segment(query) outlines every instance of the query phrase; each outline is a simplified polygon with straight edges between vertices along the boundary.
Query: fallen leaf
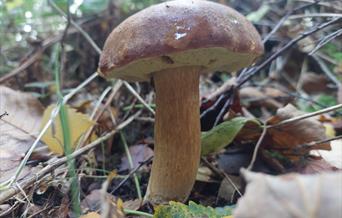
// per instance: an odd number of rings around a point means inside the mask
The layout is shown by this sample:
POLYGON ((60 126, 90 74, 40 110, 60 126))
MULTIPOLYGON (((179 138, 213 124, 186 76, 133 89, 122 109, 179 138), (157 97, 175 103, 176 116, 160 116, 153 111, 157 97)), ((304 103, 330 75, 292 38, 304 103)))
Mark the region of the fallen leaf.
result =
POLYGON ((242 102, 246 102, 252 105, 257 106, 261 106, 270 108, 274 108, 276 109, 282 107, 283 105, 282 103, 277 101, 276 99, 278 98, 282 98, 289 97, 285 95, 285 94, 274 88, 267 88, 261 89, 254 87, 244 87, 239 91, 241 99, 242 102))
POLYGON ((330 217, 342 217, 342 172, 327 173, 312 175, 289 174, 281 176, 274 176, 258 173, 254 173, 244 170, 242 173, 248 183, 245 194, 238 202, 236 208, 233 212, 233 218, 252 218, 256 217, 271 218, 277 217, 278 218, 309 217, 323 218, 330 217))
POLYGON ((320 157, 311 157, 307 159, 304 165, 295 171, 302 174, 315 174, 319 173, 337 171, 338 169, 320 157))
POLYGON ((91 212, 85 215, 83 215, 79 218, 101 218, 101 217, 98 213, 94 212, 91 212))
POLYGON ((236 186, 240 191, 242 184, 242 180, 240 176, 235 176, 229 175, 229 177, 231 180, 231 182, 230 183, 227 179, 223 179, 220 185, 220 187, 218 193, 218 197, 223 199, 228 202, 233 203, 235 194, 236 194, 236 186))
MULTIPOLYGON (((139 144, 141 145, 137 145, 131 146, 129 147, 129 151, 131 155, 133 163, 132 169, 136 168, 141 162, 145 161, 150 158, 154 154, 152 149, 145 145, 139 144)), ((126 155, 122 157, 121 161, 120 170, 124 170, 131 169, 127 156, 126 155)))
MULTIPOLYGON (((268 134, 271 138, 270 149, 278 150, 285 156, 289 158, 293 161, 297 161, 301 157, 306 154, 308 154, 310 150, 316 150, 314 149, 323 150, 331 150, 330 143, 325 143, 312 146, 301 146, 309 143, 326 139, 325 130, 324 126, 316 118, 313 117, 305 119, 299 121, 286 124, 268 129, 268 134)), ((295 108, 293 105, 289 104, 287 106, 278 110, 276 115, 271 118, 267 123, 270 125, 273 125, 285 120, 302 115, 303 113, 295 108)))
POLYGON ((143 204, 142 200, 138 199, 134 199, 136 200, 129 200, 124 202, 123 204, 123 208, 131 210, 138 210, 141 206, 143 204))
POLYGON ((99 189, 94 189, 96 190, 92 190, 90 194, 89 194, 82 200, 81 204, 82 210, 86 210, 95 211, 100 209, 101 207, 101 190, 99 189))
POLYGON ((252 122, 258 124, 258 121, 251 119, 250 119, 243 117, 237 117, 230 120, 222 123, 207 132, 202 132, 201 139, 201 155, 203 156, 212 153, 214 153, 219 151, 232 142, 236 136, 247 122, 252 122))
MULTIPOLYGON (((89 128, 95 124, 87 115, 80 113, 76 112, 76 110, 66 105, 68 115, 68 119, 69 127, 71 138, 71 146, 73 150, 76 147, 77 143, 80 138, 89 128)), ((53 123, 48 129, 42 138, 42 141, 47 144, 49 148, 53 153, 61 155, 64 154, 63 143, 63 135, 61 123, 59 116, 58 115, 53 123)), ((44 112, 42 123, 42 127, 49 121, 51 113, 55 106, 51 104, 44 112)))
POLYGON ((331 142, 331 148, 333 148, 329 151, 322 151, 324 150, 316 151, 316 150, 311 152, 311 154, 318 155, 320 156, 327 162, 331 165, 339 169, 342 169, 342 140, 335 140, 331 142))
POLYGON ((328 138, 332 138, 336 136, 336 132, 334 128, 333 124, 329 123, 325 123, 323 124, 325 128, 325 134, 328 138))
POLYGON ((306 72, 301 78, 301 88, 308 94, 314 94, 321 93, 330 89, 326 88, 328 87, 329 81, 326 76, 325 76, 321 74, 317 74, 310 72, 306 72))
MULTIPOLYGON (((32 144, 40 130, 40 124, 43 107, 39 101, 36 98, 29 94, 13 90, 7 87, 0 86, 0 112, 1 114, 6 111, 10 115, 4 116, 0 119, 0 176, 1 174, 0 182, 4 182, 13 176, 24 155, 32 144)), ((21 179, 29 173, 29 168, 25 167, 20 176, 21 179)))

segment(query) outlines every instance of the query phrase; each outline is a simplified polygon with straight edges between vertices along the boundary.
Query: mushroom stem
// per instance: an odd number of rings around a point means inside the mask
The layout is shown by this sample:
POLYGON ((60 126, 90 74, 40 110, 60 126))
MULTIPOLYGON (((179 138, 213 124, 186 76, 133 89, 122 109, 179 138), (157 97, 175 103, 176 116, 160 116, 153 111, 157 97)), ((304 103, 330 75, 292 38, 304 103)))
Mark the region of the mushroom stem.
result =
POLYGON ((156 204, 166 203, 171 200, 184 201, 188 198, 195 181, 200 158, 200 125, 199 102, 199 75, 200 67, 181 67, 158 72, 153 74, 156 92, 156 103, 155 138, 154 157, 150 179, 146 197, 151 203, 156 204))

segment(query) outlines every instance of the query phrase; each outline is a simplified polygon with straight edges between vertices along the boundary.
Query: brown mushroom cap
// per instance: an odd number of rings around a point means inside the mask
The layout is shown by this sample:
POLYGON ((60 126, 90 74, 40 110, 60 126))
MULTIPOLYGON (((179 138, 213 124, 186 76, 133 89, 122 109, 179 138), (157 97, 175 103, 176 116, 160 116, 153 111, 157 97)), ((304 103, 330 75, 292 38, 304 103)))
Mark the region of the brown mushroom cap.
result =
POLYGON ((252 64, 255 59, 263 53, 263 45, 259 35, 255 28, 245 17, 229 7, 214 2, 199 0, 177 0, 163 3, 149 7, 131 16, 114 29, 106 41, 100 58, 99 67, 100 74, 108 78, 119 78, 134 81, 141 81, 148 80, 152 72, 160 71, 166 69, 187 66, 202 66, 204 72, 223 69, 229 71, 235 71, 252 64))

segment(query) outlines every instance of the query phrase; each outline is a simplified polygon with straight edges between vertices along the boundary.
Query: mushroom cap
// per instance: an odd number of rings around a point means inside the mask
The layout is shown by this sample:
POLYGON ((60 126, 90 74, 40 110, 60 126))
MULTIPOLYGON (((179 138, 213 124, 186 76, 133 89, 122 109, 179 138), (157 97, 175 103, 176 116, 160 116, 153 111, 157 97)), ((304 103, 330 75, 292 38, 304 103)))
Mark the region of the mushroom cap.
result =
POLYGON ((99 73, 106 78, 119 78, 131 81, 148 81, 152 73, 166 69, 187 66, 200 66, 203 72, 210 72, 216 70, 236 71, 253 63, 257 57, 261 55, 264 49, 260 36, 252 24, 242 15, 230 7, 209 1, 199 0, 177 0, 166 2, 149 7, 129 17, 114 29, 106 40, 99 62, 99 73))

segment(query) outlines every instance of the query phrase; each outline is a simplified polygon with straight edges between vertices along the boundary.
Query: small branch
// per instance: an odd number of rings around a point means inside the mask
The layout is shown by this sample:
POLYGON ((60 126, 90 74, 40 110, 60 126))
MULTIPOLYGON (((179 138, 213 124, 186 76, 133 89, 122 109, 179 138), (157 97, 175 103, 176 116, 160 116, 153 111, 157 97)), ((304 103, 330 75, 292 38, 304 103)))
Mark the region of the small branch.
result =
POLYGON ((331 138, 318 141, 316 141, 306 144, 298 146, 299 147, 304 147, 313 146, 321 144, 323 144, 333 141, 337 140, 342 139, 342 135, 338 135, 340 136, 336 136, 331 138))
POLYGON ((237 87, 235 88, 239 88, 258 72, 263 69, 267 66, 281 54, 291 48, 294 44, 310 35, 311 35, 325 28, 338 22, 342 21, 342 17, 335 17, 329 21, 315 27, 299 35, 291 40, 283 47, 276 52, 274 53, 268 58, 261 63, 254 67, 248 69, 243 73, 240 74, 237 81, 237 87))
POLYGON ((257 157, 258 151, 267 132, 267 126, 264 126, 263 131, 254 149, 252 158, 250 163, 248 167, 247 166, 247 170, 249 170, 250 171, 253 167, 257 157))
MULTIPOLYGON (((70 20, 70 24, 74 26, 85 38, 96 51, 99 55, 103 52, 101 50, 99 47, 89 35, 89 34, 84 31, 73 19, 69 18, 70 20)), ((135 97, 145 106, 146 106, 149 111, 151 111, 152 114, 155 114, 154 111, 143 99, 134 89, 128 82, 124 81, 123 82, 124 84, 135 97)), ((50 5, 59 13, 66 19, 68 19, 66 14, 56 5, 53 1, 49 0, 50 5)))
MULTIPOLYGON (((332 40, 341 35, 342 35, 342 29, 338 29, 340 30, 336 30, 335 32, 331 33, 324 37, 323 38, 309 54, 309 55, 313 55, 318 50, 332 40)), ((342 14, 341 15, 342 17, 342 14)))
POLYGON ((4 113, 0 115, 0 119, 2 119, 4 117, 10 115, 5 111, 4 113))
POLYGON ((290 16, 292 14, 296 12, 304 9, 313 5, 315 5, 320 1, 315 1, 311 3, 309 3, 307 4, 296 8, 287 12, 279 21, 275 26, 270 33, 268 33, 266 37, 263 39, 263 43, 267 42, 269 39, 282 25, 290 16))
POLYGON ((338 104, 340 105, 337 105, 330 107, 314 112, 306 114, 305 114, 295 117, 285 120, 273 125, 268 125, 267 128, 273 128, 281 126, 287 124, 299 121, 300 120, 306 119, 312 117, 326 113, 337 110, 342 108, 342 104, 338 104))
POLYGON ((297 19, 304 18, 321 17, 329 17, 327 18, 334 17, 342 17, 342 14, 338 13, 312 13, 308 14, 303 14, 293 15, 288 18, 291 19, 297 19))
POLYGON ((26 69, 39 59, 43 53, 43 49, 41 48, 40 48, 33 54, 31 54, 29 58, 26 60, 19 66, 10 72, 6 74, 0 78, 0 83, 2 83, 6 81, 12 77, 18 74, 26 69))
POLYGON ((134 168, 134 169, 130 171, 128 175, 109 193, 113 194, 125 183, 127 182, 129 178, 137 172, 141 167, 150 163, 151 163, 151 162, 153 158, 153 156, 150 157, 146 160, 139 163, 139 165, 134 168))
POLYGON ((231 97, 227 100, 222 108, 219 113, 215 120, 214 125, 215 126, 220 122, 223 117, 225 113, 228 109, 232 105, 234 100, 235 92, 234 86, 231 87, 232 92, 231 97))
MULTIPOLYGON (((42 42, 42 46, 33 53, 28 54, 29 58, 14 69, 0 78, 0 83, 2 83, 22 72, 32 65, 32 64, 36 62, 47 48, 61 40, 62 36, 62 34, 61 34, 48 38, 42 42)), ((74 29, 68 31, 68 34, 74 33, 77 31, 74 29)))
MULTIPOLYGON (((127 126, 129 124, 137 117, 140 115, 140 111, 134 115, 120 124, 113 130, 105 135, 99 138, 93 142, 75 151, 71 154, 69 158, 74 159, 86 152, 94 148, 98 145, 107 140, 115 134, 120 130, 127 126)), ((67 161, 67 157, 62 157, 64 158, 60 158, 46 166, 34 175, 30 177, 26 178, 18 183, 19 186, 23 189, 25 189, 29 187, 40 180, 60 166, 66 163, 67 161)), ((13 185, 7 189, 3 190, 1 190, 0 195, 0 204, 1 204, 12 197, 16 194, 20 192, 20 189, 15 185, 13 185)))
MULTIPOLYGON (((341 82, 338 80, 334 74, 329 68, 321 59, 321 58, 314 54, 312 56, 315 61, 317 61, 318 64, 322 70, 331 81, 335 83, 335 85, 339 87, 340 85, 341 87, 341 82)), ((342 34, 342 31, 341 32, 342 34)))
POLYGON ((242 196, 242 194, 238 188, 228 175, 223 171, 220 169, 219 169, 209 162, 206 158, 202 157, 201 156, 201 161, 211 170, 216 174, 222 177, 222 178, 227 180, 233 187, 237 193, 241 196, 242 196))
POLYGON ((145 102, 139 94, 135 91, 131 85, 128 84, 130 83, 124 82, 124 84, 126 87, 138 100, 139 101, 154 115, 155 115, 155 112, 148 103, 145 102))

